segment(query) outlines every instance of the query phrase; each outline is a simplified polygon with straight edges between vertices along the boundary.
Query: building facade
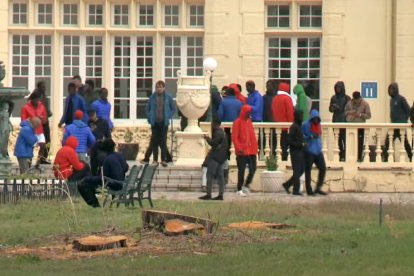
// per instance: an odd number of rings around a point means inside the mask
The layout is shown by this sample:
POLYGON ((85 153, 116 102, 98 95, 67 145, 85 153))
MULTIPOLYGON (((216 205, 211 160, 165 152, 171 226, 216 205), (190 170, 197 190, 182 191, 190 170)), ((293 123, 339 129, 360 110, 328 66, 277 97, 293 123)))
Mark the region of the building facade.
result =
MULTIPOLYGON (((187 75, 203 75, 203 59, 208 56, 216 58, 218 67, 214 74, 213 83, 220 87, 231 82, 243 83, 250 79, 255 81, 259 90, 264 91, 266 80, 288 81, 292 86, 298 82, 303 84, 325 121, 331 121, 328 106, 335 82, 341 79, 345 82, 348 94, 360 89, 370 104, 373 112, 371 122, 389 122, 387 85, 395 80, 399 83, 401 92, 411 103, 414 97, 411 90, 414 85, 414 9, 414 2, 408 0, 163 0, 0 0, 0 60, 5 61, 7 72, 5 86, 27 87, 31 91, 39 80, 46 80, 53 113, 53 142, 58 140, 57 124, 62 113, 67 84, 73 75, 80 75, 84 80, 93 79, 98 87, 107 87, 110 92, 110 100, 113 106, 113 118, 116 126, 145 125, 145 105, 156 81, 162 79, 166 81, 167 88, 174 96, 176 92, 176 71, 180 69, 187 75)), ((13 116, 18 118, 23 99, 16 107, 13 116)))

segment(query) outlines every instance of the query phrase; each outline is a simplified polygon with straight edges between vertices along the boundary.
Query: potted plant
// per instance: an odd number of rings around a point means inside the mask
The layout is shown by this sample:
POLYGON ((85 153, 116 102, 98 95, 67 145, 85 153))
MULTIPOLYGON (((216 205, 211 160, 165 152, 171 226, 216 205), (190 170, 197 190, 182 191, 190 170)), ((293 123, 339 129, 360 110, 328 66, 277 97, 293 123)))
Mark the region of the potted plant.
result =
POLYGON ((261 181, 263 192, 279 192, 283 191, 283 189, 282 184, 283 184, 285 180, 285 176, 284 172, 278 170, 278 162, 277 157, 275 154, 271 154, 268 158, 267 156, 265 162, 266 166, 266 170, 261 173, 261 181))
POLYGON ((127 160, 136 160, 138 155, 139 149, 139 144, 133 142, 133 133, 128 127, 123 137, 124 139, 124 143, 118 143, 118 151, 122 153, 126 159, 127 160))

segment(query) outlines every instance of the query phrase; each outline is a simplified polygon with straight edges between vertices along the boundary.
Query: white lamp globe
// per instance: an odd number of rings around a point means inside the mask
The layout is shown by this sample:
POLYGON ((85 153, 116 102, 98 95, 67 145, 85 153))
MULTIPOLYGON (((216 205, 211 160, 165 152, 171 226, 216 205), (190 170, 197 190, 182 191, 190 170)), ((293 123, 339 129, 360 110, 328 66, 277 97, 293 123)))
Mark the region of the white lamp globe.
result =
POLYGON ((206 57, 208 58, 204 59, 203 64, 203 68, 206 70, 213 72, 217 67, 217 63, 216 59, 215 59, 212 57, 206 57))

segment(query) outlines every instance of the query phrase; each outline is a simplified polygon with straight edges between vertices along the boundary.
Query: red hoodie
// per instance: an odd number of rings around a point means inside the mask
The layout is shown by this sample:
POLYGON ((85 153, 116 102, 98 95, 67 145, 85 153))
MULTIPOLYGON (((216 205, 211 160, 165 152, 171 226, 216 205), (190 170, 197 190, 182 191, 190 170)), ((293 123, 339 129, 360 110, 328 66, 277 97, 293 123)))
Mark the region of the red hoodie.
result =
POLYGON ((232 129, 232 141, 234 145, 236 155, 241 156, 256 155, 258 151, 258 146, 256 137, 251 119, 248 117, 248 113, 250 113, 252 109, 250 105, 243 105, 240 112, 239 118, 234 121, 232 129))
POLYGON ((273 121, 276 122, 293 122, 294 120, 294 110, 293 103, 291 98, 288 94, 288 92, 282 91, 278 91, 278 95, 274 97, 272 101, 272 105, 273 121))
POLYGON ((43 124, 47 122, 47 115, 46 110, 44 106, 39 99, 37 106, 38 107, 34 107, 30 101, 25 104, 21 111, 21 121, 27 120, 31 118, 36 117, 40 118, 42 124, 38 124, 40 125, 35 129, 35 134, 40 134, 44 133, 43 128, 43 124))
POLYGON ((78 140, 73 136, 69 136, 66 141, 64 146, 57 152, 54 162, 53 167, 54 174, 56 178, 61 179, 68 179, 72 175, 74 171, 78 171, 84 168, 84 164, 79 161, 77 154, 75 150, 78 145, 78 140))
POLYGON ((238 85, 234 83, 233 83, 228 86, 228 87, 233 89, 235 93, 235 97, 240 101, 241 101, 243 105, 247 103, 247 101, 246 97, 242 95, 240 90, 239 89, 238 85))

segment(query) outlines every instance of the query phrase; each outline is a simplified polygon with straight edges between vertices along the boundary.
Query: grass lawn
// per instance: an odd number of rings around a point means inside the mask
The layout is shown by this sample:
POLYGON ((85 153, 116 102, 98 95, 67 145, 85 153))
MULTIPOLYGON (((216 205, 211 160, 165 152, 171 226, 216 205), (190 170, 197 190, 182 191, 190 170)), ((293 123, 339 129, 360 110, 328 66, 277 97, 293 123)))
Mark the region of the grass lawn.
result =
POLYGON ((157 209, 204 217, 210 217, 219 223, 218 231, 207 239, 172 237, 166 237, 164 243, 170 243, 172 248, 192 242, 200 248, 209 248, 208 252, 199 255, 197 251, 177 254, 117 254, 106 256, 60 260, 47 260, 34 255, 25 255, 14 257, 7 256, 1 252, 12 247, 21 246, 36 247, 47 245, 50 240, 63 240, 65 235, 80 236, 113 228, 143 241, 152 236, 141 236, 139 229, 141 225, 141 208, 90 209, 80 199, 74 199, 75 218, 69 201, 59 202, 51 201, 47 202, 27 201, 14 205, 0 205, 0 275, 7 275, 157 275, 323 275, 414 275, 414 205, 400 205, 396 203, 384 206, 385 219, 382 228, 378 223, 378 205, 358 202, 340 202, 324 201, 317 204, 283 204, 273 201, 193 202, 158 200, 154 202, 157 209), (294 224, 296 228, 281 230, 230 230, 223 226, 229 223, 248 220, 258 220, 279 223, 294 224))

